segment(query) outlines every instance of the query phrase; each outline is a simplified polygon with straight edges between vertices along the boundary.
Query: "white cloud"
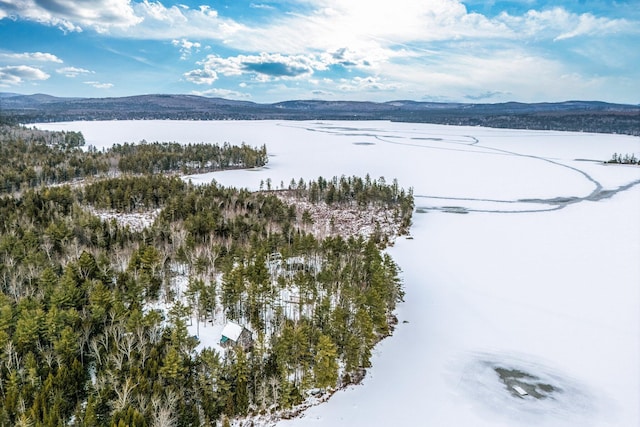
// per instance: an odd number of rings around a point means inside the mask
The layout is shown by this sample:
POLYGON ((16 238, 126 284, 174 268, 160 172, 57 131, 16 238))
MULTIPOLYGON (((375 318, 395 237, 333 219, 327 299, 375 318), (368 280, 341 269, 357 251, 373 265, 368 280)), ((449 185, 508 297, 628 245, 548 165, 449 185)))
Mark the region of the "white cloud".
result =
POLYGON ((316 10, 305 15, 285 15, 266 26, 243 32, 237 35, 236 39, 250 49, 260 51, 276 51, 275 46, 271 43, 278 43, 278 51, 288 53, 302 52, 307 50, 332 52, 347 46, 354 52, 367 53, 371 52, 384 58, 390 54, 380 52, 398 48, 399 44, 409 43, 417 41, 424 42, 475 36, 504 36, 511 32, 501 23, 492 21, 477 13, 468 13, 463 4, 455 0, 434 0, 430 1, 398 0, 391 2, 372 2, 364 0, 351 0, 347 2, 339 0, 326 0, 309 2, 316 10))
POLYGON ((133 8, 135 14, 140 20, 139 24, 126 28, 112 28, 110 33, 125 38, 139 38, 159 40, 192 39, 225 41, 237 32, 247 28, 232 19, 220 17, 216 11, 207 6, 201 6, 197 9, 192 9, 183 5, 167 7, 161 3, 146 0, 140 3, 134 3, 133 8))
POLYGON ((495 19, 502 22, 522 38, 539 38, 561 40, 581 36, 602 36, 614 33, 621 33, 640 34, 640 27, 638 23, 623 19, 613 19, 602 17, 597 17, 589 13, 578 14, 569 12, 560 6, 555 8, 542 11, 530 10, 521 16, 513 16, 504 12, 495 19))
POLYGON ((22 61, 31 61, 46 62, 63 63, 63 61, 55 55, 50 53, 36 52, 26 52, 24 53, 1 53, 0 58, 22 61))
POLYGON ((10 66, 0 67, 0 83, 7 85, 18 85, 26 81, 38 81, 47 80, 50 76, 50 75, 37 68, 20 64, 19 66, 10 66))
MULTIPOLYGON (((276 52, 285 55, 335 55, 345 49, 345 63, 364 71, 382 77, 387 66, 394 63, 412 64, 417 57, 422 62, 432 62, 433 54, 441 51, 443 45, 462 44, 466 42, 478 42, 487 47, 484 53, 489 56, 528 43, 535 43, 542 40, 552 41, 581 36, 598 36, 616 31, 631 34, 640 34, 640 23, 631 21, 571 13, 562 8, 539 11, 532 10, 522 15, 516 16, 504 13, 492 18, 468 11, 462 2, 457 0, 435 0, 431 1, 397 0, 393 2, 374 2, 363 0, 308 0, 307 5, 314 10, 310 13, 284 15, 268 24, 240 31, 229 40, 229 44, 249 51, 276 52)), ((397 76, 399 82, 403 81, 402 76, 397 76)))
POLYGON ((199 42, 192 42, 184 38, 180 40, 175 39, 171 41, 173 45, 179 48, 181 55, 181 59, 184 60, 188 59, 191 55, 194 49, 196 53, 200 51, 201 45, 199 42))
MULTIPOLYGON (((348 46, 353 53, 365 58, 374 57, 368 61, 376 64, 376 58, 385 61, 403 45, 447 40, 476 39, 508 39, 517 40, 529 37, 559 39, 587 35, 605 34, 613 31, 639 33, 640 27, 637 22, 599 17, 588 14, 574 14, 561 7, 540 11, 532 10, 520 16, 503 13, 493 18, 474 12, 469 12, 461 0, 396 0, 392 2, 372 2, 368 0, 297 0, 305 6, 306 13, 286 13, 264 24, 244 25, 239 21, 221 16, 217 11, 208 6, 193 8, 183 5, 166 6, 159 1, 101 0, 82 2, 67 0, 22 0, 10 5, 0 3, 0 12, 58 26, 67 31, 80 31, 86 27, 121 37, 179 41, 193 39, 219 41, 233 48, 256 52, 278 52, 291 55, 304 53, 333 52, 348 46)), ((252 8, 272 8, 269 4, 251 3, 252 8)))
POLYGON ((561 40, 586 35, 597 35, 601 36, 605 34, 609 34, 621 32, 628 32, 633 29, 635 33, 640 33, 640 29, 637 27, 637 23, 633 24, 627 20, 619 19, 614 19, 598 18, 590 14, 582 14, 572 26, 568 30, 557 36, 555 40, 561 40))
POLYGON ((114 85, 111 83, 105 83, 97 81, 85 81, 83 83, 91 86, 98 89, 108 89, 113 87, 114 85))
POLYGON ((397 83, 385 82, 378 77, 369 76, 367 77, 356 77, 350 80, 344 79, 340 79, 339 88, 341 91, 358 92, 381 91, 393 91, 400 88, 402 86, 397 83))
POLYGON ((250 6, 251 8, 258 9, 273 10, 276 8, 272 6, 267 4, 259 3, 251 3, 250 6))
POLYGON ((56 70, 57 73, 65 75, 67 77, 74 78, 80 75, 87 74, 91 74, 95 72, 86 69, 74 67, 64 67, 56 70))
MULTIPOLYGON (((380 73, 387 81, 403 83, 400 88, 405 96, 414 99, 468 100, 481 95, 493 102, 512 100, 515 93, 519 101, 530 102, 575 99, 584 99, 585 95, 606 87, 602 78, 575 71, 572 65, 531 53, 523 47, 510 48, 499 51, 487 51, 475 45, 467 45, 457 50, 453 50, 440 53, 438 57, 428 62, 416 58, 407 63, 386 63, 380 73)), ((606 82, 612 87, 616 86, 611 79, 606 82)))

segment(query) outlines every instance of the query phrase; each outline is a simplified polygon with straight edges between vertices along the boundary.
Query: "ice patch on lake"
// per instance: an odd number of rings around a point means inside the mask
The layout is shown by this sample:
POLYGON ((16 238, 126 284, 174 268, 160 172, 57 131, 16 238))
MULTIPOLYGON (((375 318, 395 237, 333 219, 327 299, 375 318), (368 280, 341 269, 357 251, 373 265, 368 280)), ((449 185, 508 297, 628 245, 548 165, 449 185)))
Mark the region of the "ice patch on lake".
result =
POLYGON ((589 387, 556 368, 549 367, 542 362, 510 354, 480 352, 466 354, 450 364, 450 379, 455 381, 452 388, 464 394, 474 403, 473 408, 481 416, 498 417, 516 425, 588 425, 598 413, 598 403, 605 397, 596 395, 589 387))

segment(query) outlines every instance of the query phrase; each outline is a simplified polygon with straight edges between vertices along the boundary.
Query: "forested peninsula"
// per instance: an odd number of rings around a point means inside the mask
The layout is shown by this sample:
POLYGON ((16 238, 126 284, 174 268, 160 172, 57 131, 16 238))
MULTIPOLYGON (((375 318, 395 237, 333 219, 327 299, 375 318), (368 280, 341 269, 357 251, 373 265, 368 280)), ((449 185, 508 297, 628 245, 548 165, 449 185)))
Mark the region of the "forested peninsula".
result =
POLYGON ((7 125, 0 129, 0 413, 0 425, 45 426, 167 426, 226 425, 235 418, 265 416, 282 417, 313 396, 321 397, 344 385, 359 381, 369 365, 372 347, 391 332, 395 322, 394 309, 403 296, 398 267, 383 250, 397 235, 408 233, 413 209, 413 193, 381 178, 338 177, 308 181, 292 179, 290 185, 253 192, 215 184, 194 185, 179 174, 236 168, 261 167, 267 163, 267 147, 203 144, 146 143, 117 145, 103 152, 86 146, 81 133, 49 132, 7 125), (240 326, 250 337, 241 346, 222 336, 211 346, 195 332, 221 322, 240 326), (127 219, 143 214, 149 222, 136 225, 127 219), (346 222, 364 224, 360 230, 344 231, 346 222))

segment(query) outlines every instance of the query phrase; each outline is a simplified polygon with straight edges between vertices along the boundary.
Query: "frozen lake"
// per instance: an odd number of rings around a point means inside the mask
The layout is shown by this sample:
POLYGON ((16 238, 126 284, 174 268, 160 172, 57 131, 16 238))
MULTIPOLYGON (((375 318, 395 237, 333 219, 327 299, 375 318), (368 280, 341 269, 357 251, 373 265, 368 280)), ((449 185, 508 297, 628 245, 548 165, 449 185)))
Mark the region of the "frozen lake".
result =
POLYGON ((362 385, 337 392, 328 403, 307 410, 301 418, 281 422, 282 426, 358 426, 385 425, 482 426, 640 426, 640 167, 601 164, 615 152, 640 155, 640 138, 612 135, 494 129, 383 122, 175 121, 120 121, 41 124, 42 129, 82 131, 88 144, 103 148, 117 142, 159 141, 266 144, 271 157, 266 168, 249 171, 230 171, 197 176, 192 179, 258 189, 261 180, 271 179, 274 188, 295 180, 346 175, 397 178, 401 187, 413 187, 417 202, 411 240, 401 238, 389 251, 402 268, 407 301, 399 306, 399 324, 394 335, 377 345, 370 369, 362 385))

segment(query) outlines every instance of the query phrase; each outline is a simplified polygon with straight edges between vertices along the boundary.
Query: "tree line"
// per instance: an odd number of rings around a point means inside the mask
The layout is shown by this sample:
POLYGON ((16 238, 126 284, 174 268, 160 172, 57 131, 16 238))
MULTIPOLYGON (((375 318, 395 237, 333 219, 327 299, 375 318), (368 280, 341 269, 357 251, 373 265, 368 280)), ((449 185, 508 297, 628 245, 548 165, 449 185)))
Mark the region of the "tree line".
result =
POLYGON ((268 161, 266 147, 255 148, 244 144, 238 146, 227 143, 219 144, 195 144, 181 145, 177 143, 148 143, 144 141, 138 144, 116 144, 107 150, 99 151, 93 146, 86 147, 83 135, 79 132, 51 132, 15 126, 0 126, 0 157, 4 160, 0 165, 0 193, 9 193, 43 185, 51 185, 75 181, 88 177, 122 174, 183 173, 197 173, 236 168, 247 168, 264 166, 268 161))
POLYGON ((108 172, 109 166, 103 155, 94 151, 84 152, 81 148, 85 142, 81 132, 48 132, 12 126, 0 126, 0 185, 0 193, 10 193, 27 188, 32 188, 42 185, 48 185, 71 181, 88 176, 92 176, 108 172))
POLYGON ((266 146, 262 145, 258 150, 244 144, 234 146, 225 142, 222 146, 211 144, 186 144, 159 142, 149 143, 143 141, 138 144, 115 144, 109 151, 118 156, 118 166, 121 172, 140 173, 159 173, 177 171, 184 173, 199 173, 232 168, 247 168, 264 166, 268 161, 266 146))
POLYGON ((499 128, 552 130, 640 135, 640 114, 637 106, 609 104, 594 102, 535 104, 506 103, 502 104, 445 104, 435 105, 427 103, 382 104, 355 102, 294 101, 268 105, 251 104, 213 105, 206 98, 196 99, 192 97, 187 101, 191 105, 185 106, 185 100, 180 100, 172 106, 166 95, 159 95, 156 100, 148 98, 112 104, 113 99, 105 100, 58 102, 35 106, 0 109, 0 122, 29 123, 83 120, 147 120, 151 119, 192 120, 382 120, 416 123, 430 123, 463 126, 479 126, 499 128))
POLYGON ((635 153, 628 154, 622 154, 614 153, 611 159, 605 163, 621 164, 640 165, 640 160, 635 155, 635 153))

